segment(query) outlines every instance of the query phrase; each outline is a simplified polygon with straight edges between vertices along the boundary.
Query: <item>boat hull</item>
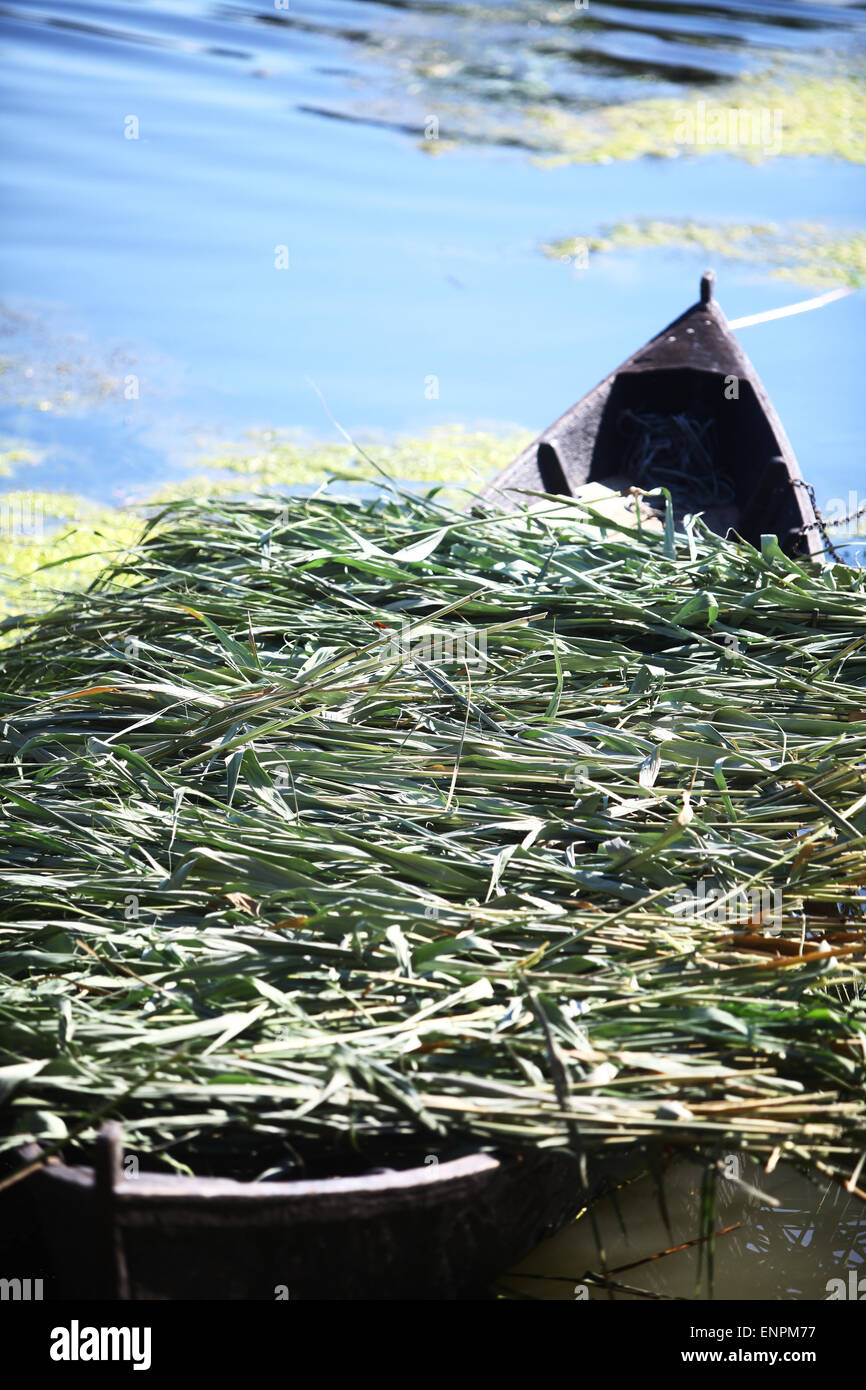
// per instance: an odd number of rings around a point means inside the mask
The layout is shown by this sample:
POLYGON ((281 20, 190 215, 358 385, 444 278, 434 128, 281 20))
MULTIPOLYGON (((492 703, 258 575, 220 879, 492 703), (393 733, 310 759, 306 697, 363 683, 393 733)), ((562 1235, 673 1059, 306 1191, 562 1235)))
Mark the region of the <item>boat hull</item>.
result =
MULTIPOLYGON (((606 483, 618 491, 654 485, 652 463, 638 475, 623 440, 623 421, 652 417, 693 421, 713 432, 717 471, 725 473, 725 488, 715 488, 700 510, 710 528, 722 534, 733 531, 755 545, 763 533, 776 533, 783 549, 792 556, 818 556, 824 548, 810 489, 804 481, 786 433, 756 371, 738 343, 712 293, 712 276, 703 279, 701 298, 553 423, 485 488, 484 497, 510 509, 526 504, 537 491, 569 496, 588 483, 606 483)), ((678 523, 690 507, 679 505, 675 492, 673 498, 678 523)))
POLYGON ((493 1281, 561 1228, 588 1202, 640 1158, 633 1149, 622 1159, 590 1162, 588 1186, 582 1183, 578 1161, 568 1153, 544 1151, 504 1156, 475 1152, 453 1160, 402 1170, 308 1181, 254 1183, 143 1172, 127 1175, 118 1126, 104 1127, 94 1168, 48 1162, 22 1184, 41 1240, 47 1297, 55 1299, 160 1300, 434 1300, 485 1297, 493 1281))

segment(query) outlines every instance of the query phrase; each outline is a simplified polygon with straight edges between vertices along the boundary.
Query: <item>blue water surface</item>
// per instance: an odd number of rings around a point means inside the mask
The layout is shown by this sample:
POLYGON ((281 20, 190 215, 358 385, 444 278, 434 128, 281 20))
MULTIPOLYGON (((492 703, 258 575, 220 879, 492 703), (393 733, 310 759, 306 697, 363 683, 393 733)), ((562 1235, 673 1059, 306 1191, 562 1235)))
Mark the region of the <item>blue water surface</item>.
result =
MULTIPOLYGON (((334 433, 311 382, 352 433, 412 432, 449 422, 540 428, 695 298, 704 255, 671 250, 596 256, 582 272, 541 255, 542 243, 640 217, 820 222, 848 230, 863 225, 863 169, 843 161, 777 159, 756 167, 729 156, 540 168, 527 147, 502 143, 502 132, 531 103, 574 108, 674 93, 765 70, 808 71, 862 50, 866 17, 861 4, 723 0, 700 4, 623 4, 451 3, 291 0, 291 6, 185 0, 130 4, 19 1, 0 10, 4 43, 5 209, 0 275, 6 304, 0 430, 42 458, 26 470, 27 485, 61 487, 97 498, 121 498, 192 469, 206 441, 265 426, 334 433), (425 120, 438 110, 443 136, 459 131, 466 140, 434 157, 424 142, 425 120)), ((821 311, 743 330, 742 338, 786 424, 806 474, 824 500, 862 486, 861 448, 866 413, 859 360, 866 306, 859 293, 821 311)), ((719 298, 731 318, 790 303, 810 290, 772 279, 763 269, 720 264, 719 298)))

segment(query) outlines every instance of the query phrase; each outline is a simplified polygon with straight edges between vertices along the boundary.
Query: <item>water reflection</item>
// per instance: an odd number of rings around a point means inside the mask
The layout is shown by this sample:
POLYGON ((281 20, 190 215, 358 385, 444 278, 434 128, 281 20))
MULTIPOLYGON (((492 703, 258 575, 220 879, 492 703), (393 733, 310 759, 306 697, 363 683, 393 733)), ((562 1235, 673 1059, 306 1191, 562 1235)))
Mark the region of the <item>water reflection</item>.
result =
MULTIPOLYGON (((713 1296, 716 1300, 866 1300, 866 1203, 837 1185, 818 1186, 791 1167, 781 1163, 772 1173, 733 1154, 727 1170, 740 1181, 719 1178, 713 1227, 715 1233, 713 1296)), ((604 1254, 601 1258, 590 1219, 585 1213, 570 1228, 549 1240, 501 1282, 506 1295, 548 1300, 601 1299, 708 1299, 707 1242, 701 1239, 701 1199, 704 1168, 681 1157, 667 1167, 660 1189, 654 1177, 645 1174, 595 1205, 594 1214, 604 1254)))
MULTIPOLYGON (((241 0, 220 10, 235 22, 333 37, 376 64, 370 82, 381 86, 383 69, 391 74, 386 91, 377 93, 377 119, 405 126, 410 111, 413 130, 423 109, 447 110, 453 132, 464 138, 508 140, 533 148, 545 146, 543 127, 524 119, 543 102, 547 110, 561 106, 572 110, 648 96, 667 96, 683 85, 707 86, 773 68, 825 69, 829 52, 858 47, 866 35, 866 15, 845 4, 797 4, 766 0, 753 4, 730 0, 645 5, 632 0, 582 5, 565 0, 541 7, 533 0, 497 0, 484 4, 391 0, 381 5, 368 3, 320 4, 318 0, 293 0, 291 13, 281 14, 241 0)), ((319 109, 370 120, 368 91, 357 97, 344 92, 319 109)))
POLYGON ((640 4, 633 0, 595 0, 585 7, 568 0, 541 6, 534 0, 490 0, 485 4, 413 0, 299 0, 271 5, 242 0, 222 4, 196 0, 176 5, 57 4, 55 0, 2 6, 0 16, 22 35, 34 26, 59 31, 98 50, 108 45, 136 45, 240 63, 254 76, 276 78, 296 73, 299 60, 318 76, 321 101, 296 106, 417 131, 427 109, 448 113, 452 137, 524 143, 532 149, 544 145, 543 127, 525 118, 540 105, 576 110, 648 96, 670 95, 685 84, 710 87, 720 81, 777 68, 824 71, 831 53, 862 51, 866 34, 866 16, 861 7, 842 3, 783 3, 779 0, 696 0, 692 3, 640 4))

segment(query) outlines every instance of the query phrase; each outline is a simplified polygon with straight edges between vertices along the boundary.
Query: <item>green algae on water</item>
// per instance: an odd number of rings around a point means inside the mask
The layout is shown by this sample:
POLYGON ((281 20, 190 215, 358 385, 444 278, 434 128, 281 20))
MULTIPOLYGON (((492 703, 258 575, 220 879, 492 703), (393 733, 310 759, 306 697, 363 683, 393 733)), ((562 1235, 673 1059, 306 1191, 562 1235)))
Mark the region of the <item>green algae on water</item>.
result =
POLYGON ((785 80, 747 79, 715 90, 710 98, 700 90, 672 98, 653 98, 576 113, 560 107, 538 107, 526 113, 544 134, 550 153, 542 163, 607 163, 651 156, 666 158, 725 154, 757 164, 776 157, 824 157, 859 163, 866 161, 866 84, 859 72, 825 78, 807 77, 785 80))
MULTIPOLYGON (((0 618, 25 609, 50 606, 64 592, 78 590, 93 582, 111 556, 122 552, 139 534, 144 514, 174 498, 174 485, 153 491, 134 507, 101 505, 77 495, 16 488, 0 495, 0 520, 5 550, 0 565, 0 618)), ((319 487, 326 478, 373 483, 379 476, 354 446, 343 443, 309 442, 269 430, 250 435, 231 446, 221 445, 198 462, 210 472, 193 475, 183 481, 187 498, 242 495, 259 488, 319 487)), ((422 435, 369 444, 394 475, 413 479, 413 483, 464 484, 474 477, 480 485, 492 477, 526 446, 532 435, 513 426, 495 431, 442 425, 422 435)), ((10 474, 36 459, 31 453, 18 449, 6 451, 10 474)))
POLYGON ((747 264, 766 271, 773 277, 816 286, 849 286, 856 289, 866 284, 866 233, 859 231, 844 233, 822 224, 798 222, 780 225, 775 223, 747 224, 727 222, 702 223, 692 219, 668 220, 646 218, 616 224, 593 235, 563 238, 544 245, 541 250, 549 257, 585 264, 589 255, 622 251, 633 252, 676 247, 704 252, 714 257, 747 264))
POLYGON ((64 593, 88 587, 100 574, 109 560, 136 540, 141 530, 141 518, 127 509, 93 503, 78 495, 17 488, 0 494, 0 532, 3 538, 3 553, 0 559, 0 619, 27 609, 51 607, 64 593))
MULTIPOLYGON (((359 440, 364 452, 374 449, 377 461, 392 477, 411 479, 418 482, 467 484, 473 476, 480 482, 494 475, 524 448, 532 436, 513 426, 495 431, 448 425, 434 427, 423 435, 403 436, 384 441, 359 440)), ((201 463, 235 473, 264 487, 319 483, 324 475, 360 480, 371 479, 371 468, 355 446, 343 442, 325 443, 303 437, 296 439, 272 430, 250 435, 235 448, 205 457, 201 463)))

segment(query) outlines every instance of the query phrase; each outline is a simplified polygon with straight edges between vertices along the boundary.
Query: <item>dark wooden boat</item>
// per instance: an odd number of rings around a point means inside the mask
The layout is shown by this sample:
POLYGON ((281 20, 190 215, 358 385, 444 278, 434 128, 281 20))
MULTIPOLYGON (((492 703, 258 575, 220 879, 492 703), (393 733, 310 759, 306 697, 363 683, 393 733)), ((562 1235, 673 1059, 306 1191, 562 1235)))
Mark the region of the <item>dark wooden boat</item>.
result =
POLYGON ((714 274, 710 270, 701 278, 701 298, 561 416, 488 485, 483 495, 511 509, 531 501, 526 491, 570 495, 586 483, 605 483, 619 493, 668 485, 678 524, 685 513, 700 510, 709 528, 723 535, 730 530, 757 546, 763 533, 775 533, 783 550, 791 556, 817 556, 825 549, 809 486, 805 484, 788 438, 759 378, 713 296, 714 274))
MULTIPOLYGON (((479 1152, 424 1166, 305 1181, 247 1183, 225 1178, 196 1178, 138 1171, 124 1161, 120 1125, 110 1123, 99 1133, 94 1166, 70 1166, 52 1159, 1 1196, 0 1235, 14 1216, 22 1226, 14 1265, 43 1278, 47 1299, 215 1300, 434 1300, 484 1297, 491 1283, 565 1225, 589 1199, 642 1164, 640 1153, 632 1148, 624 1158, 590 1166, 586 1187, 574 1156, 552 1150, 502 1156, 479 1152), (36 1250, 42 1252, 38 1270, 33 1268, 36 1250)), ((31 1163, 42 1157, 33 1145, 18 1158, 31 1163)))

